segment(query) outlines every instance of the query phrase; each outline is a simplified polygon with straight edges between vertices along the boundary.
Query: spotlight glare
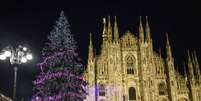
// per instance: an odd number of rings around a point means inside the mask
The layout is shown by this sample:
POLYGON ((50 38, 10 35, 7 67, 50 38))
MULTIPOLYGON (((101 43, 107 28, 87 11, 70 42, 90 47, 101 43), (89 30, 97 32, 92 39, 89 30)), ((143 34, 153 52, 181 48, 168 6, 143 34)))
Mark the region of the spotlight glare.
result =
POLYGON ((39 98, 37 95, 36 99, 38 100, 39 98))

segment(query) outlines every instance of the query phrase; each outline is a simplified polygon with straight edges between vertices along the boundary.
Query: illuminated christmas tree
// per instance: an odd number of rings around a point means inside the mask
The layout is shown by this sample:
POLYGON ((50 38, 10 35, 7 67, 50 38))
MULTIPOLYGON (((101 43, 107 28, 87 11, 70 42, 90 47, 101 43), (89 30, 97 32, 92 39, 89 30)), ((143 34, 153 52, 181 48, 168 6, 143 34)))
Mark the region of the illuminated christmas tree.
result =
POLYGON ((56 24, 48 37, 48 41, 43 49, 42 54, 43 58, 41 63, 39 63, 39 66, 41 70, 40 74, 36 77, 36 80, 34 80, 34 90, 33 88, 34 94, 32 100, 33 101, 81 101, 85 98, 86 94, 85 88, 87 83, 86 82, 83 75, 84 70, 84 66, 82 65, 81 60, 78 56, 78 53, 76 52, 77 46, 76 48, 76 43, 72 35, 69 27, 70 27, 69 23, 67 19, 64 15, 64 12, 62 11, 59 18, 56 22, 56 24))

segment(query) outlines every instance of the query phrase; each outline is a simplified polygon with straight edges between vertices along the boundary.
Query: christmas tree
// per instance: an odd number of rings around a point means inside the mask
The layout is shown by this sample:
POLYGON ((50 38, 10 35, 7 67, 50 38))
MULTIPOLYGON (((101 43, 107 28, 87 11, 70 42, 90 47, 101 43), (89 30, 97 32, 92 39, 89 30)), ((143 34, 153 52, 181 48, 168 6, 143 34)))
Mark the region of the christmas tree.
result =
POLYGON ((85 88, 87 83, 86 82, 83 75, 84 69, 83 64, 82 66, 81 60, 78 56, 78 53, 76 52, 77 46, 76 48, 76 43, 72 35, 69 27, 70 27, 69 23, 67 19, 64 15, 64 12, 62 11, 59 18, 56 22, 56 24, 48 37, 48 41, 43 49, 42 54, 43 58, 41 63, 39 63, 39 66, 41 70, 40 74, 36 77, 36 80, 34 80, 34 86, 33 90, 34 94, 32 100, 33 101, 82 101, 86 96, 86 92, 85 88))

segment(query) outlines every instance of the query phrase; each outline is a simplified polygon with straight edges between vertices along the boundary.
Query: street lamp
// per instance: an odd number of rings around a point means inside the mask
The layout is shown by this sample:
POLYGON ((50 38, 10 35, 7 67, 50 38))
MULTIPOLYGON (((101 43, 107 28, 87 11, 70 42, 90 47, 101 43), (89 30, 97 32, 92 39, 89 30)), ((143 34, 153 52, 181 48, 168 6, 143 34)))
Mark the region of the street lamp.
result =
POLYGON ((18 47, 15 47, 9 46, 3 49, 2 53, 0 53, 0 58, 1 60, 5 60, 9 58, 11 65, 15 66, 14 67, 14 79, 13 94, 13 101, 16 101, 16 85, 17 75, 18 65, 24 63, 25 63, 33 58, 31 53, 30 50, 29 50, 25 47, 21 45, 18 45, 18 47))

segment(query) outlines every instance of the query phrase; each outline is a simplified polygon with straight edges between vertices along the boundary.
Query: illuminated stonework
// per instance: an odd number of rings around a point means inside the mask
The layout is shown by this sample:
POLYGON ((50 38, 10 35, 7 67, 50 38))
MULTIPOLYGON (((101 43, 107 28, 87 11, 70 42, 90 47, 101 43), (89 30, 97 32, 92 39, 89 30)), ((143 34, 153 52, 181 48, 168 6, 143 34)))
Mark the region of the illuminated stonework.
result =
POLYGON ((179 72, 175 70, 174 57, 172 56, 171 47, 167 35, 166 50, 167 55, 166 58, 162 58, 161 54, 153 50, 153 45, 150 28, 149 26, 147 16, 146 19, 146 24, 145 28, 144 28, 140 17, 139 30, 139 38, 129 31, 127 31, 120 39, 116 18, 115 16, 114 27, 112 27, 109 17, 107 23, 105 18, 103 24, 103 31, 102 35, 103 41, 101 47, 101 51, 99 55, 95 54, 94 52, 91 35, 90 33, 90 43, 89 48, 87 69, 85 75, 89 84, 88 89, 88 95, 85 101, 201 101, 201 77, 197 57, 195 52, 188 52, 188 60, 187 65, 183 67, 186 72, 186 67, 188 72, 183 75, 179 74, 179 72))
POLYGON ((7 97, 0 93, 0 101, 13 101, 11 99, 7 97))

